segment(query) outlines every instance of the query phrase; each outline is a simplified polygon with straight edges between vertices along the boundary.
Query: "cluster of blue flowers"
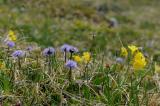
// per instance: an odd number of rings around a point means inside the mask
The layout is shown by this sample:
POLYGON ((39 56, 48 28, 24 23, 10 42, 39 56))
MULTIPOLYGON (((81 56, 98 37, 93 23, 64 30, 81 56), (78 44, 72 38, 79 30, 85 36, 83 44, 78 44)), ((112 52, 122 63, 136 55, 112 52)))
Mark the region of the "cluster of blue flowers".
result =
MULTIPOLYGON (((62 52, 67 53, 68 52, 72 54, 73 53, 77 53, 78 51, 79 50, 75 47, 67 44, 63 44, 65 45, 62 45, 60 49, 61 49, 62 52)), ((52 47, 47 47, 49 48, 45 48, 42 53, 44 57, 45 56, 46 57, 51 56, 55 54, 55 49, 52 47)), ((10 55, 14 58, 21 58, 25 56, 25 51, 21 50, 17 50, 15 51, 10 55)), ((70 59, 67 61, 66 62, 65 66, 71 69, 73 69, 77 67, 77 63, 74 61, 70 59)), ((16 44, 12 41, 7 41, 6 44, 9 48, 13 48, 15 45, 16 44)), ((33 49, 30 45, 27 49, 27 51, 31 51, 33 49)))
POLYGON ((73 69, 77 67, 77 63, 74 61, 73 60, 69 60, 69 62, 68 60, 66 64, 65 64, 68 68, 73 69))
MULTIPOLYGON (((76 47, 66 44, 65 44, 61 46, 61 51, 65 53, 68 52, 70 52, 72 56, 72 53, 76 53, 78 52, 78 49, 76 47)), ((68 60, 65 65, 67 65, 65 66, 71 69, 73 69, 77 67, 77 63, 76 62, 72 60, 68 60)))

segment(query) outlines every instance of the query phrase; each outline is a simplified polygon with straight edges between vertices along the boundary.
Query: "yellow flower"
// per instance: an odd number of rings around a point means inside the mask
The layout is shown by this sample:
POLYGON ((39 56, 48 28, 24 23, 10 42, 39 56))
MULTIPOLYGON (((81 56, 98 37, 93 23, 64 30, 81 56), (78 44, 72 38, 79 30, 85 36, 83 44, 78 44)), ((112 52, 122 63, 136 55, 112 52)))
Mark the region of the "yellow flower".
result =
POLYGON ((74 58, 73 59, 77 62, 81 62, 82 60, 82 58, 80 56, 76 55, 72 57, 74 58))
POLYGON ((143 69, 146 65, 146 60, 144 56, 141 52, 137 52, 134 56, 132 63, 133 61, 133 68, 136 70, 143 69))
POLYGON ((84 62, 88 63, 91 59, 91 54, 88 52, 84 52, 82 58, 84 62))
POLYGON ((8 34, 9 40, 12 41, 16 41, 17 39, 16 35, 15 35, 14 31, 10 30, 8 34))
POLYGON ((121 56, 127 57, 128 55, 127 49, 125 47, 121 47, 121 56))
POLYGON ((131 50, 131 54, 134 54, 136 50, 137 52, 138 49, 139 48, 133 45, 131 45, 127 47, 131 50))

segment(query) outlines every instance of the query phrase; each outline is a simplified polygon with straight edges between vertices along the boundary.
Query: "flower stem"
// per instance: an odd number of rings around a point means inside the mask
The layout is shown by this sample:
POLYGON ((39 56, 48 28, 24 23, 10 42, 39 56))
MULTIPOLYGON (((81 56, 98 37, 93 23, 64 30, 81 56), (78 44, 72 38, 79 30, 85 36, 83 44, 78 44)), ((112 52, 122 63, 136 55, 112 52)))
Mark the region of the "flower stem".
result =
POLYGON ((64 60, 66 64, 67 58, 67 53, 65 49, 64 54, 64 60))
POLYGON ((48 73, 50 76, 52 68, 51 65, 51 56, 49 56, 48 61, 48 73))
POLYGON ((37 54, 36 58, 36 62, 37 68, 39 63, 39 58, 37 54))
POLYGON ((8 46, 7 51, 7 63, 9 63, 9 56, 10 48, 8 46))
POLYGON ((72 80, 72 69, 70 67, 68 76, 70 83, 72 80))
POLYGON ((70 61, 72 58, 73 54, 74 53, 70 52, 70 61))
POLYGON ((88 68, 87 70, 88 66, 88 62, 85 67, 85 71, 84 76, 87 81, 88 84, 88 77, 89 79, 88 75, 89 77, 88 72, 88 68))
POLYGON ((19 71, 21 68, 21 61, 19 57, 18 59, 18 65, 19 71))

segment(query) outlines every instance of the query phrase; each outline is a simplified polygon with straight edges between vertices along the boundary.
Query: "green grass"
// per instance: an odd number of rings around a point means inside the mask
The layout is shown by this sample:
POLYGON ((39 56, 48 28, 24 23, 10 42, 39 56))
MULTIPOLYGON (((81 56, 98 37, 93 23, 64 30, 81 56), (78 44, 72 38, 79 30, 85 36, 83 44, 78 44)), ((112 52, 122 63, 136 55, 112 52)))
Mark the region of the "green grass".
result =
POLYGON ((79 1, 75 0, 23 0, 20 1, 16 0, 0 0, 0 30, 1 44, 0 59, 1 63, 0 68, 0 101, 2 101, 4 106, 9 106, 18 103, 19 101, 25 106, 42 106, 75 105, 94 106, 92 105, 109 106, 156 106, 160 105, 159 100, 160 102, 159 74, 155 68, 155 63, 159 64, 158 58, 160 49, 159 44, 160 39, 159 35, 160 24, 159 20, 160 0, 83 0, 79 1), (60 52, 60 46, 64 44, 64 42, 75 46, 81 51, 77 54, 81 55, 85 51, 91 52, 92 56, 92 59, 88 65, 84 63, 78 63, 78 68, 73 70, 73 79, 72 84, 68 79, 68 74, 69 70, 64 66, 63 53, 60 52), (143 53, 149 55, 146 58, 148 62, 147 66, 143 70, 135 71, 132 66, 127 60, 122 64, 116 63, 116 58, 121 56, 119 52, 122 46, 126 47, 131 44, 133 44, 139 47, 143 47, 143 53), (43 48, 51 46, 56 47, 56 53, 51 65, 52 69, 51 74, 47 74, 48 68, 46 59, 42 54, 43 48), (35 49, 28 55, 21 59, 21 68, 18 67, 18 61, 13 59, 10 55, 15 50, 20 49, 24 50, 31 44, 35 49), (3 41, 7 33, 10 29, 14 30, 18 38, 17 45, 8 52, 6 46, 3 41), (109 25, 109 19, 115 18, 118 22, 118 26, 110 28, 109 25), (1 66, 4 62, 5 67, 1 66), (109 64, 109 68, 105 66, 109 64), (93 35, 95 35, 94 40, 93 35))

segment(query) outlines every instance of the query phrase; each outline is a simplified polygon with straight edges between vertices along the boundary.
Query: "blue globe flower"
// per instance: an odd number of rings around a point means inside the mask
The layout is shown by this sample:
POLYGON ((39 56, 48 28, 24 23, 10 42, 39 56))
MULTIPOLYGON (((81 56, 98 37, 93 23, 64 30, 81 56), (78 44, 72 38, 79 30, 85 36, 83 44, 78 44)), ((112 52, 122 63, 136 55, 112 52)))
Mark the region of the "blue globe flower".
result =
POLYGON ((72 46, 70 48, 69 47, 67 51, 71 52, 72 53, 77 53, 78 51, 78 49, 76 47, 72 46))
POLYGON ((54 54, 55 53, 55 49, 53 47, 49 47, 43 50, 43 55, 45 56, 49 56, 54 54))
POLYGON ((11 56, 15 58, 19 58, 24 57, 25 53, 25 52, 21 50, 17 50, 13 52, 11 56))
POLYGON ((71 46, 67 44, 65 44, 61 46, 61 51, 64 52, 70 52, 68 51, 71 46))
POLYGON ((29 46, 25 49, 28 51, 32 51, 33 49, 33 47, 31 46, 29 46))
POLYGON ((76 62, 72 60, 68 60, 66 64, 64 65, 67 67, 73 69, 77 67, 77 63, 76 62))
POLYGON ((78 49, 76 47, 66 44, 65 44, 61 46, 61 51, 64 52, 70 52, 74 53, 78 52, 78 49))
POLYGON ((6 45, 11 48, 15 46, 15 43, 12 41, 8 41, 7 40, 6 45))

